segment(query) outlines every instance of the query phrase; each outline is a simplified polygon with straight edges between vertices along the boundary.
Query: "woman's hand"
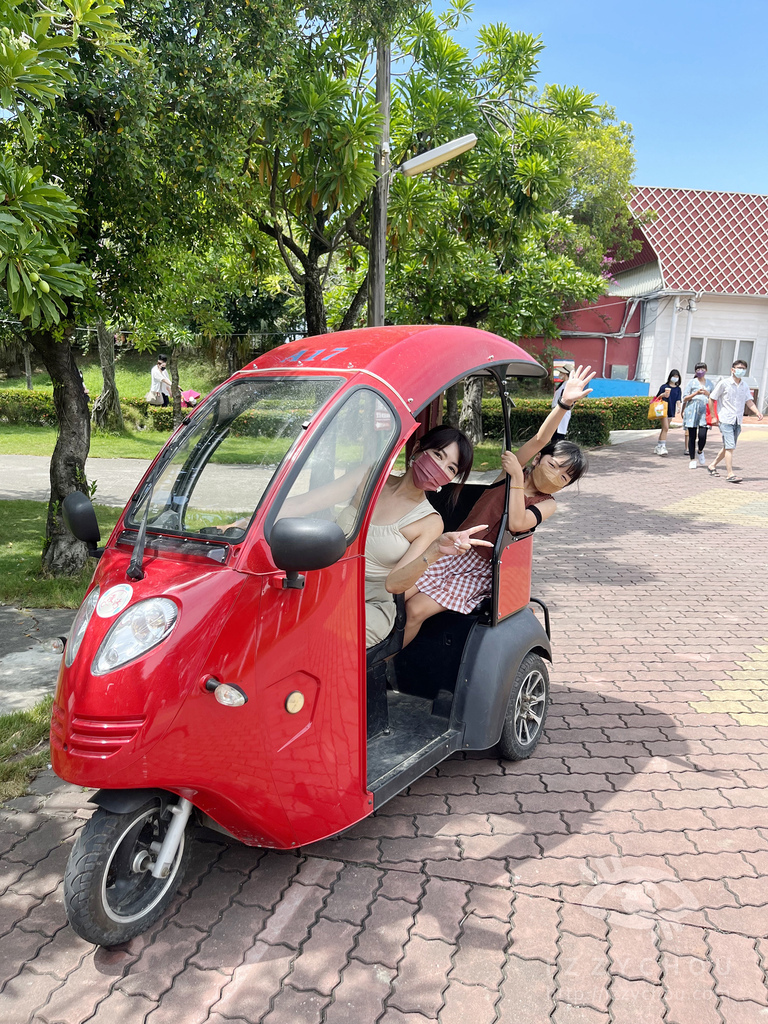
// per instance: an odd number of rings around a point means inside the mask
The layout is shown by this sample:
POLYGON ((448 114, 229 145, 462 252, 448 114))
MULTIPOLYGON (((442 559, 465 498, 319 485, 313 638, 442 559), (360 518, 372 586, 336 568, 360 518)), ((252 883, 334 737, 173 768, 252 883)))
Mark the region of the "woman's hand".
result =
POLYGON ((463 531, 444 533, 436 542, 439 557, 459 555, 468 552, 472 546, 481 546, 494 547, 491 542, 472 538, 472 534, 488 529, 488 524, 482 524, 463 531))
POLYGON ((570 376, 564 387, 561 398, 562 404, 570 405, 591 393, 592 389, 587 387, 588 383, 596 376, 596 371, 590 373, 591 366, 582 367, 581 364, 570 376))

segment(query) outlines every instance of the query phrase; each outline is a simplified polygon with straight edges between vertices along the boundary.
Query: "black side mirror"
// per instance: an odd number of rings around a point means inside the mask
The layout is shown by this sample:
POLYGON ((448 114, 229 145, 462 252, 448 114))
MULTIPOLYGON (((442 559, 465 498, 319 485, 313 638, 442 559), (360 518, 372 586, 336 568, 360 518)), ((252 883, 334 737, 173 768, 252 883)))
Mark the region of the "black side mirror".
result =
POLYGON ((269 542, 275 564, 286 572, 288 577, 284 583, 285 587, 299 589, 303 587, 304 579, 298 575, 302 572, 328 567, 340 559, 346 550, 347 542, 344 532, 335 522, 308 518, 284 518, 274 523, 269 536, 269 542))
POLYGON ((89 554, 93 557, 99 557, 96 546, 100 538, 100 532, 93 506, 89 498, 80 491, 74 491, 65 497, 62 504, 62 513, 65 524, 71 533, 78 539, 86 543, 89 554))

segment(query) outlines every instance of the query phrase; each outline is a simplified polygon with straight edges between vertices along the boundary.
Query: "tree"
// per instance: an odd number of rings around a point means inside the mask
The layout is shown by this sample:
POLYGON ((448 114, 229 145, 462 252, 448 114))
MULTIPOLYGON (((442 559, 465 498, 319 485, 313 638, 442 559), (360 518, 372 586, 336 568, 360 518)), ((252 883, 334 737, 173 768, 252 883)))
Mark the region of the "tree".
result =
MULTIPOLYGON (((555 321, 564 303, 595 299, 606 287, 594 254, 601 242, 589 242, 595 229, 585 216, 577 225, 574 213, 585 205, 573 182, 582 182, 584 194, 605 196, 608 189, 595 152, 601 144, 607 153, 608 113, 600 117, 591 97, 578 89, 550 86, 541 94, 535 88, 542 41, 499 24, 481 28, 476 59, 453 38, 463 13, 457 4, 439 18, 424 12, 410 27, 402 43, 413 64, 398 82, 393 110, 393 159, 395 163, 471 130, 479 137, 474 151, 419 179, 393 179, 389 211, 388 309, 396 322, 443 321, 488 328, 512 338, 557 334, 555 321)), ((479 382, 469 382, 465 392, 461 423, 475 442, 482 437, 479 382)), ((605 235, 615 218, 606 216, 605 235)), ((591 205, 594 222, 599 201, 591 205)))
POLYGON ((8 197, 0 207, 1 252, 0 275, 11 311, 18 317, 52 377, 60 432, 51 467, 51 489, 43 568, 56 574, 76 573, 84 563, 87 551, 65 529, 60 516, 61 501, 72 489, 87 489, 84 471, 90 436, 87 408, 69 344, 75 320, 117 318, 137 295, 148 295, 153 283, 145 257, 150 245, 208 237, 240 216, 249 186, 242 164, 245 141, 272 95, 265 65, 279 66, 280 42, 291 29, 294 6, 287 0, 275 0, 267 6, 240 2, 225 8, 198 0, 131 0, 118 15, 136 47, 130 51, 116 19, 116 6, 88 0, 56 0, 53 17, 33 0, 0 0, 11 27, 0 55, 4 86, 0 101, 13 115, 0 124, 0 193, 8 197))
POLYGON ((61 525, 60 502, 73 489, 87 490, 84 468, 89 442, 88 404, 69 344, 74 329, 66 321, 70 302, 84 297, 89 281, 87 269, 77 262, 78 246, 75 240, 78 211, 72 198, 46 175, 42 166, 33 162, 46 112, 52 111, 74 79, 78 51, 89 46, 105 55, 128 57, 123 36, 114 18, 116 6, 91 0, 56 0, 44 6, 31 0, 0 0, 0 103, 10 114, 0 125, 0 257, 0 284, 8 310, 26 326, 27 338, 43 360, 54 382, 54 398, 60 429, 51 465, 51 498, 47 521, 44 566, 65 574, 79 572, 85 561, 85 547, 66 534, 61 525), (57 532, 62 539, 54 552, 51 540, 57 532))

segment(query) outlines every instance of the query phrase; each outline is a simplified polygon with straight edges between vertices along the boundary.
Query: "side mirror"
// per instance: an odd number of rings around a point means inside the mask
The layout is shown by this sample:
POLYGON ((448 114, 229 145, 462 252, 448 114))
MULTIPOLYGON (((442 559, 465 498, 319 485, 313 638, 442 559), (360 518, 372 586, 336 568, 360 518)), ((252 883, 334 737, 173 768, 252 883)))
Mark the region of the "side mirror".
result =
POLYGON ((89 554, 93 557, 98 557, 96 546, 100 538, 100 532, 93 506, 89 498, 80 491, 74 491, 65 497, 62 504, 62 513, 65 524, 71 533, 78 539, 86 543, 89 554))
POLYGON ((286 572, 288 577, 284 584, 289 588, 301 589, 305 581, 298 573, 328 567, 340 559, 346 550, 347 542, 344 532, 335 522, 309 518, 284 518, 274 523, 269 536, 269 542, 275 564, 286 572))

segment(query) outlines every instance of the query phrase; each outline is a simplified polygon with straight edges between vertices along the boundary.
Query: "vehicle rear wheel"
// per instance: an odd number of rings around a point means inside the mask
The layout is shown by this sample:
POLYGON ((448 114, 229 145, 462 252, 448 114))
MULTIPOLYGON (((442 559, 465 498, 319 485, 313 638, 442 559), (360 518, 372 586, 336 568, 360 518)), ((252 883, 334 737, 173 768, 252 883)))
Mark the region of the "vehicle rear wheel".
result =
POLYGON ((99 945, 110 946, 125 942, 144 931, 161 916, 173 898, 187 868, 190 852, 188 836, 184 833, 167 878, 158 879, 152 875, 150 869, 172 819, 169 810, 163 815, 159 803, 151 802, 131 812, 115 814, 99 807, 82 829, 71 852, 65 873, 64 886, 65 906, 71 926, 86 941, 99 945))
POLYGON ((549 678, 546 664, 537 654, 529 653, 523 660, 513 683, 499 745, 502 757, 508 760, 520 760, 529 757, 537 745, 543 732, 549 701, 549 678))

